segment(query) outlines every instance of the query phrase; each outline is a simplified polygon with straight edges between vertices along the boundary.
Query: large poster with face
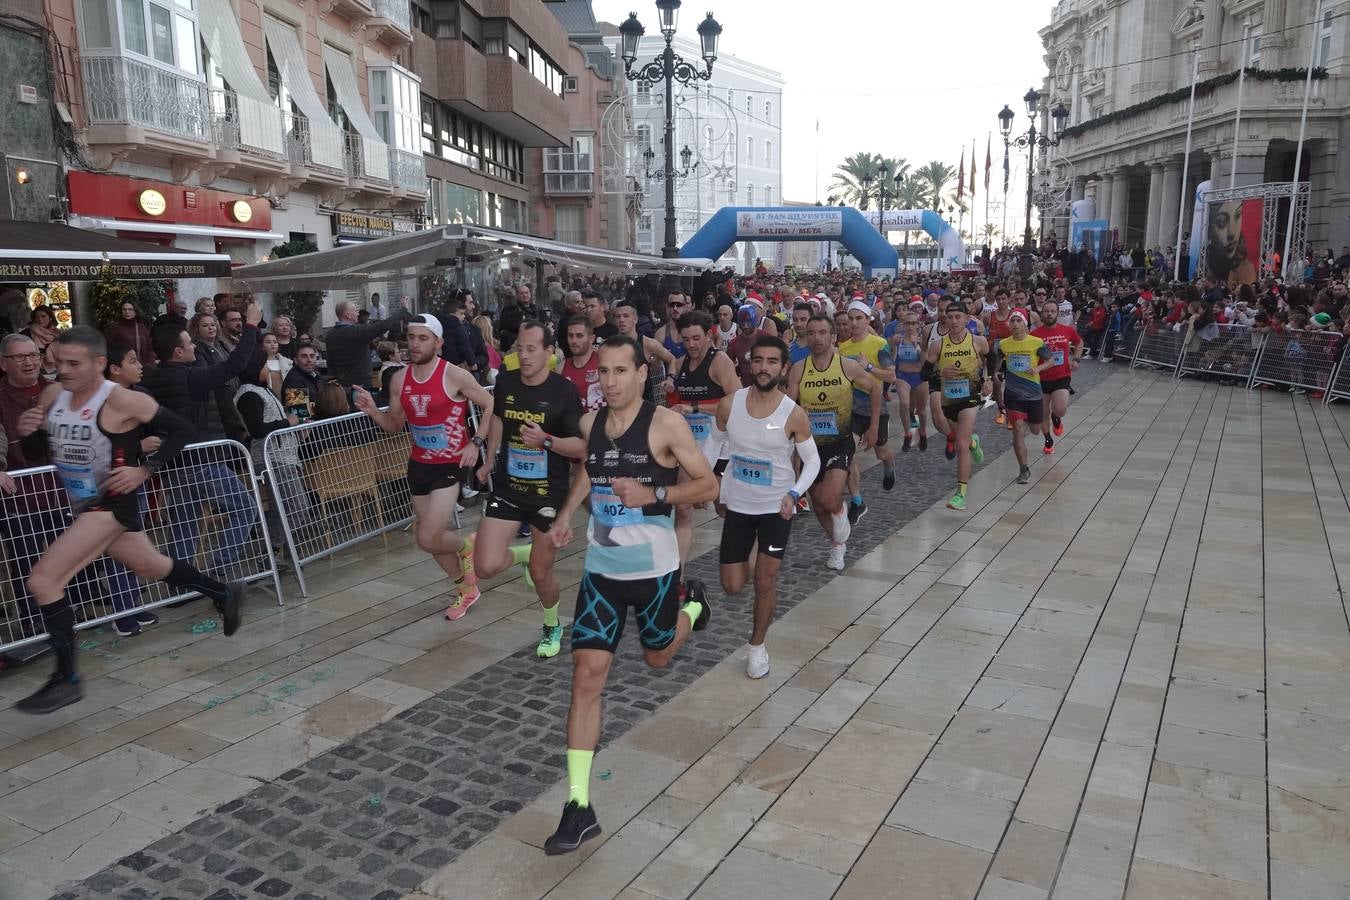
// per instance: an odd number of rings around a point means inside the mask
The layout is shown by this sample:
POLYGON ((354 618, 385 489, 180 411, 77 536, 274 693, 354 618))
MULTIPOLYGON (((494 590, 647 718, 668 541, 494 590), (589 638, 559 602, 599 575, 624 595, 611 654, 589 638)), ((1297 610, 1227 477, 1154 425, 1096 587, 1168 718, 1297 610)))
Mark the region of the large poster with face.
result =
POLYGON ((1219 201, 1208 204, 1206 266, 1208 273, 1235 291, 1240 284, 1257 284, 1260 257, 1262 249, 1260 244, 1264 201, 1259 198, 1219 201))

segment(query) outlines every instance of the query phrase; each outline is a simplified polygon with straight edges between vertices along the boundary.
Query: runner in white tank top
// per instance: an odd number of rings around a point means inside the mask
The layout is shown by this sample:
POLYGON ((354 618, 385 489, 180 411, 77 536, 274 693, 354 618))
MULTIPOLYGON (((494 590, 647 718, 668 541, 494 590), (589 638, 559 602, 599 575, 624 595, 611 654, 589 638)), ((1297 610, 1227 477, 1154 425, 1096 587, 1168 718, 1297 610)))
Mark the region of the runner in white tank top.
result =
POLYGON ((757 544, 753 627, 748 649, 747 675, 759 679, 770 671, 765 639, 776 601, 776 579, 788 540, 797 501, 813 484, 821 466, 807 413, 784 393, 782 386, 789 367, 789 351, 784 341, 770 334, 757 337, 749 354, 752 384, 719 401, 716 424, 726 432, 727 467, 722 478, 721 501, 727 509, 720 545, 721 582, 726 593, 735 595, 743 590, 750 576, 749 558, 752 547, 757 544), (800 475, 794 472, 794 453, 802 462, 800 475))

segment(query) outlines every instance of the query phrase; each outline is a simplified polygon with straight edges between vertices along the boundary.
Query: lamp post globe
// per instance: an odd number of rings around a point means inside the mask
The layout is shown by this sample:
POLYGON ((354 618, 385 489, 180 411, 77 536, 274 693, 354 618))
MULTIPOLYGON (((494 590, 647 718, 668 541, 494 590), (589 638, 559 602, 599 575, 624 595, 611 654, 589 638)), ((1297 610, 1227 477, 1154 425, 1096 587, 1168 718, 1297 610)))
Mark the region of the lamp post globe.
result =
POLYGON ((629 17, 619 26, 621 50, 621 57, 627 66, 631 66, 636 61, 638 44, 645 32, 644 28, 634 13, 630 13, 629 17))
POLYGON ((721 25, 714 18, 712 13, 708 12, 705 18, 700 24, 697 29, 700 39, 702 57, 710 68, 717 58, 718 54, 718 42, 723 29, 721 25))

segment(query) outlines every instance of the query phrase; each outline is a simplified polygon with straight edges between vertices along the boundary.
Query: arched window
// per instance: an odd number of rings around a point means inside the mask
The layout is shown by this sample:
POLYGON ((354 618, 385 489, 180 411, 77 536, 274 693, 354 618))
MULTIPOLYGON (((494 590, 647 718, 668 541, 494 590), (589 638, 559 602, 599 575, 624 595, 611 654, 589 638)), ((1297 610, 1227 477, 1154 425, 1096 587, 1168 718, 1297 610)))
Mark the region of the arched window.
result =
POLYGON ((772 116, 773 105, 771 99, 766 99, 764 103, 764 118, 767 124, 772 124, 773 121, 772 116))
POLYGON ((766 168, 773 168, 774 164, 773 147, 773 143, 771 139, 766 139, 764 147, 764 164, 766 168))
POLYGON ((747 136, 746 141, 746 161, 748 165, 753 165, 755 161, 754 153, 755 147, 755 141, 753 136, 747 136))
POLYGON ((747 184, 746 189, 746 202, 748 206, 755 206, 755 188, 754 184, 747 184))

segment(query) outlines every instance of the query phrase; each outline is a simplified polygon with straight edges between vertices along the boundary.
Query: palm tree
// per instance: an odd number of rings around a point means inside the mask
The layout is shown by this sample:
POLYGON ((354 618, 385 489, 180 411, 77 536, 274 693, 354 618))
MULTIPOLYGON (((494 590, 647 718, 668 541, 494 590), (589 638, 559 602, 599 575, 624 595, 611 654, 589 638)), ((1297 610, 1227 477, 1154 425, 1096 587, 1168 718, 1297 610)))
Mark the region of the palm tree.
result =
POLYGON ((999 231, 998 227, 991 222, 986 222, 981 229, 981 235, 986 243, 992 248, 995 246, 998 237, 999 231))
POLYGON ((871 195, 870 190, 871 184, 878 176, 880 165, 885 161, 878 155, 860 151, 848 157, 837 168, 829 191, 840 195, 849 204, 863 210, 867 210, 871 195))
POLYGON ((914 172, 914 177, 925 186, 926 190, 925 204, 934 209, 941 203, 943 191, 947 184, 956 177, 956 168, 935 160, 924 165, 914 172))
MULTIPOLYGON (((923 209, 926 204, 927 190, 925 185, 916 175, 907 173, 897 188, 893 207, 902 210, 923 209)), ((907 229, 904 233, 904 257, 907 268, 910 234, 907 229)), ((908 170, 908 164, 904 167, 908 170)))

